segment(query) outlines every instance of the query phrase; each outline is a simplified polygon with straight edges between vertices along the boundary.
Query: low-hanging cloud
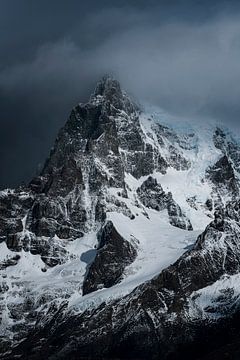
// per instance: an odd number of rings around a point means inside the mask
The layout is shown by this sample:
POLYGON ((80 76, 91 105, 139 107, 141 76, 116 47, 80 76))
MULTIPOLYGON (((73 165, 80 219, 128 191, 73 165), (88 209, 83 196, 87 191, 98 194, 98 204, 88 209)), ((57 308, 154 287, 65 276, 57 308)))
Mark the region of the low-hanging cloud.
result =
POLYGON ((111 73, 119 79, 123 87, 139 100, 157 105, 172 113, 190 117, 195 121, 199 116, 213 117, 231 124, 235 129, 239 130, 240 105, 239 101, 240 87, 240 14, 225 14, 221 13, 204 21, 194 22, 184 19, 172 18, 168 21, 159 21, 154 9, 141 9, 127 6, 120 8, 108 8, 104 11, 94 12, 77 26, 68 31, 60 38, 54 40, 50 39, 36 48, 29 58, 3 66, 0 70, 0 110, 4 124, 0 135, 2 144, 2 167, 11 169, 2 177, 2 185, 12 184, 26 179, 33 173, 37 163, 42 161, 47 154, 58 128, 62 126, 72 106, 80 101, 86 102, 98 78, 107 73, 111 73))

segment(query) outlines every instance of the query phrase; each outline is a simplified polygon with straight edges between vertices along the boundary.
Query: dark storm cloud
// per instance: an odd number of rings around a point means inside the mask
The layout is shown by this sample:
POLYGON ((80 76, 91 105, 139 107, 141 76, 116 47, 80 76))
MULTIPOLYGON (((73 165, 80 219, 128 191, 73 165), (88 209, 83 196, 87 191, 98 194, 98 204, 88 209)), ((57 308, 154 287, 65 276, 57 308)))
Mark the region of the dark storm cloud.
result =
POLYGON ((30 178, 47 155, 58 129, 62 126, 72 106, 78 102, 87 100, 97 79, 105 73, 111 73, 119 79, 124 87, 138 99, 156 104, 171 112, 192 117, 197 120, 199 116, 216 117, 239 129, 240 105, 239 101, 240 87, 240 15, 238 1, 140 1, 70 1, 34 1, 1 0, 0 28, 2 35, 0 39, 1 56, 0 61, 0 161, 1 173, 0 186, 14 185, 30 178))

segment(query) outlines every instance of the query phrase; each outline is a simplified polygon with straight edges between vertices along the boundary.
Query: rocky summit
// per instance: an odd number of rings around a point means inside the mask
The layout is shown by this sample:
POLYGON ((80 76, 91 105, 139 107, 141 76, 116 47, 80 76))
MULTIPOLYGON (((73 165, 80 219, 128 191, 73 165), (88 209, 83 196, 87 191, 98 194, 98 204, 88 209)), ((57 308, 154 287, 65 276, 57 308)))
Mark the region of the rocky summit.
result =
POLYGON ((15 189, 6 189, 0 192, 0 359, 136 359, 225 359, 224 354, 235 356, 240 353, 239 299, 240 295, 240 140, 216 122, 201 123, 172 116, 158 108, 141 105, 134 101, 122 90, 118 81, 106 75, 97 85, 88 103, 75 106, 64 127, 60 130, 50 154, 38 176, 33 178, 29 184, 15 189))

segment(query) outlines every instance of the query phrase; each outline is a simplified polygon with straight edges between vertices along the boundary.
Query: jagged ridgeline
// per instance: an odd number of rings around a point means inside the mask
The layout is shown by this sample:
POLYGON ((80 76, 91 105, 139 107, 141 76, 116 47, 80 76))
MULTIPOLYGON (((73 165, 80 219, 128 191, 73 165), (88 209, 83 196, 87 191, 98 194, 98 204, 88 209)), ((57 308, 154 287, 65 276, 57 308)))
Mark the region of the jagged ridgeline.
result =
POLYGON ((33 178, 28 186, 0 191, 0 311, 1 315, 0 338, 0 353, 2 359, 127 359, 195 359, 223 344, 227 327, 231 327, 232 333, 238 336, 238 327, 240 284, 240 212, 239 189, 240 151, 239 142, 226 130, 211 124, 182 123, 159 109, 139 106, 122 90, 118 81, 106 75, 99 83, 87 104, 78 104, 72 111, 64 127, 60 130, 52 150, 39 176, 33 178))

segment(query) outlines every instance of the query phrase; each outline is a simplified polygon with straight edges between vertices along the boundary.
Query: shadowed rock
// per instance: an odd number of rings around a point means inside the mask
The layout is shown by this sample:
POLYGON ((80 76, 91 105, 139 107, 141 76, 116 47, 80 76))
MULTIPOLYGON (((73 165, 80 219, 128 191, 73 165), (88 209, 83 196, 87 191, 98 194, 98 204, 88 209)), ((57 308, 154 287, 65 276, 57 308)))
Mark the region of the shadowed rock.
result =
POLYGON ((193 229, 190 221, 185 215, 182 211, 179 205, 173 200, 171 192, 165 193, 162 188, 160 184, 157 183, 157 180, 150 176, 142 183, 142 185, 137 189, 137 193, 141 201, 145 206, 153 209, 159 211, 166 209, 168 213, 169 217, 170 224, 179 228, 187 230, 191 230, 193 229))
POLYGON ((104 287, 108 288, 114 285, 120 281, 125 268, 133 262, 137 256, 137 252, 135 248, 117 232, 111 221, 108 221, 100 231, 98 234, 98 239, 99 243, 96 257, 89 267, 83 285, 83 295, 97 290, 104 287))
POLYGON ((210 167, 207 171, 207 178, 211 180, 217 188, 218 187, 225 187, 225 189, 235 195, 239 195, 239 185, 231 162, 227 156, 228 155, 225 155, 219 159, 214 166, 210 167))

